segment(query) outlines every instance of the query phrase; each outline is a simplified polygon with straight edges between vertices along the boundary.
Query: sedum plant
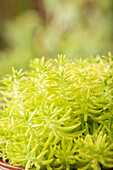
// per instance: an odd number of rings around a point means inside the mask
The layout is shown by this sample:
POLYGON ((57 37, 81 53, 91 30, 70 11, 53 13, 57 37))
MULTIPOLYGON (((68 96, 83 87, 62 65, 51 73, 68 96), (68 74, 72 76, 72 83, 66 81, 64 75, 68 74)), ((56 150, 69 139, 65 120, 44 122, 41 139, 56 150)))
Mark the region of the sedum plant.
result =
POLYGON ((110 53, 108 57, 101 57, 97 56, 96 58, 72 61, 65 58, 65 56, 58 56, 58 58, 54 60, 49 60, 45 62, 44 58, 40 59, 34 59, 31 63, 31 71, 23 73, 22 70, 18 71, 13 68, 12 69, 13 74, 6 76, 3 81, 4 86, 1 87, 2 100, 0 114, 0 156, 2 159, 10 164, 23 167, 27 170, 30 169, 60 170, 97 170, 113 168, 113 92, 113 58, 110 53))

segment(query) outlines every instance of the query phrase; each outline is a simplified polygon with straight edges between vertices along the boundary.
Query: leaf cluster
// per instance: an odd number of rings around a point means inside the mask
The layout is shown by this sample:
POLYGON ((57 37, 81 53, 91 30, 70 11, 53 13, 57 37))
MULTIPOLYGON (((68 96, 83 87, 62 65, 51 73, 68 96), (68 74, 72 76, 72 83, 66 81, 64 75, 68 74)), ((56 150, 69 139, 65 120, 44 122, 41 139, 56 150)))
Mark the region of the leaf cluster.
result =
POLYGON ((40 59, 35 59, 30 63, 32 70, 23 74, 21 69, 19 72, 12 68, 13 74, 8 76, 1 82, 5 85, 1 87, 2 100, 0 114, 0 156, 3 160, 8 162, 13 165, 25 167, 26 170, 31 169, 37 169, 58 170, 62 169, 69 170, 73 169, 82 170, 101 170, 101 168, 113 168, 113 89, 113 58, 110 53, 108 57, 97 57, 90 60, 74 60, 76 61, 67 60, 64 56, 60 56, 56 59, 45 62, 44 58, 40 59))

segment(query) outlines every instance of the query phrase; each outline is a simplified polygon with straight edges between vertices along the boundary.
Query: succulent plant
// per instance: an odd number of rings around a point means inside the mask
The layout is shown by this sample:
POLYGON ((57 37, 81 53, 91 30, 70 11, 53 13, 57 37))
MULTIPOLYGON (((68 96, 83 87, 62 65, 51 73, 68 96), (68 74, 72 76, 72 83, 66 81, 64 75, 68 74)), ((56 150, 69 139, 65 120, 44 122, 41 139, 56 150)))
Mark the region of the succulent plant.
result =
POLYGON ((51 170, 53 169, 58 170, 62 169, 69 170, 73 169, 84 170, 101 170, 101 168, 113 168, 113 111, 113 58, 110 53, 108 57, 103 56, 90 59, 72 61, 65 58, 65 56, 58 56, 58 59, 53 60, 51 59, 45 62, 44 58, 40 59, 34 59, 31 63, 31 71, 23 73, 22 70, 18 71, 13 68, 12 69, 13 74, 5 77, 2 81, 5 86, 1 86, 2 100, 0 114, 0 157, 5 161, 12 165, 24 167, 26 170, 31 169, 44 169, 51 170))

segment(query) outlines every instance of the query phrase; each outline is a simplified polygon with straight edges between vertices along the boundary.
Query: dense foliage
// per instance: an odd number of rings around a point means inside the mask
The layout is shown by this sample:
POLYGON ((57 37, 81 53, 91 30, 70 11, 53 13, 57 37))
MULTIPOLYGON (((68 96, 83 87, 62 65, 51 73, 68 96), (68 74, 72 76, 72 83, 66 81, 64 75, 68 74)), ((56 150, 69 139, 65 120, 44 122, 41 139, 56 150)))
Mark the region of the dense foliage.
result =
POLYGON ((99 57, 83 60, 76 60, 74 61, 68 60, 63 56, 58 56, 58 59, 52 60, 45 62, 43 57, 41 60, 35 58, 31 63, 32 70, 23 74, 21 69, 18 73, 13 67, 13 75, 10 75, 3 79, 4 86, 1 87, 1 91, 2 95, 1 99, 5 102, 1 104, 0 117, 0 156, 4 161, 8 160, 10 164, 21 166, 26 168, 26 170, 30 169, 45 169, 49 170, 56 169, 61 170, 63 169, 68 170, 72 169, 83 170, 101 170, 101 168, 113 168, 113 92, 113 58, 110 53, 108 57, 99 57))

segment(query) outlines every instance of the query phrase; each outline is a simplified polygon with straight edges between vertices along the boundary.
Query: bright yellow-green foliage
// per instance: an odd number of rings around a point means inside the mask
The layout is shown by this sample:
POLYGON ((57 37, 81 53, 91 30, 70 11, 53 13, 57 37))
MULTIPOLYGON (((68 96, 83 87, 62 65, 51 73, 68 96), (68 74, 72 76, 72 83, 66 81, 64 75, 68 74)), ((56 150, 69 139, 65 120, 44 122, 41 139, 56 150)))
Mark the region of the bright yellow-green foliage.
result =
POLYGON ((113 100, 113 58, 110 53, 108 57, 97 57, 92 59, 69 61, 63 56, 58 56, 58 59, 52 60, 45 62, 43 57, 41 60, 35 58, 31 63, 32 70, 23 74, 21 69, 18 73, 13 67, 13 75, 8 76, 3 80, 4 86, 1 87, 1 91, 2 95, 1 99, 2 101, 0 113, 0 156, 5 162, 7 158, 10 164, 21 166, 26 168, 26 170, 30 169, 65 170, 69 170, 73 169, 82 170, 101 170, 101 168, 113 168, 113 100))

